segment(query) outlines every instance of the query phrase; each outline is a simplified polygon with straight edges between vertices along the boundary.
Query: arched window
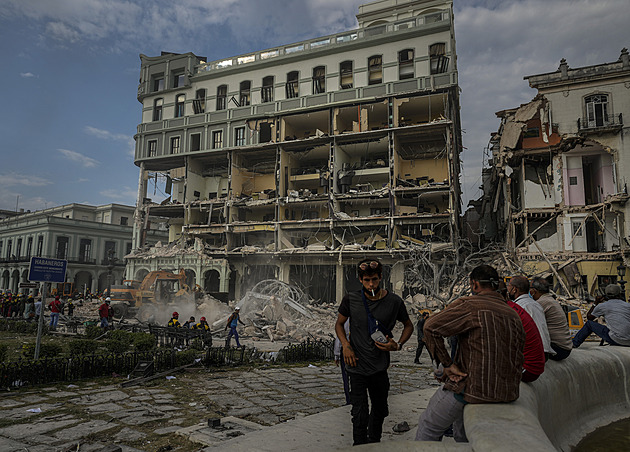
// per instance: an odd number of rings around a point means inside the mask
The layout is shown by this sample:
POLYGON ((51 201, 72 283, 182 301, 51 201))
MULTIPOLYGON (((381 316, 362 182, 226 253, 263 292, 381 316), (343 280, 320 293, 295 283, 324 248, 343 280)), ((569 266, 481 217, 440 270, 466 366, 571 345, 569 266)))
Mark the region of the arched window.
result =
POLYGON ((608 124, 608 96, 605 94, 595 94, 584 97, 587 126, 588 128, 597 127, 601 127, 608 124))
POLYGON ((175 111, 175 117, 177 118, 179 117, 183 117, 185 112, 185 96, 184 94, 180 94, 176 96, 175 111))
POLYGON ((398 52, 399 74, 399 80, 414 78, 415 74, 414 65, 414 49, 405 49, 398 52))
POLYGON ((383 79, 382 74, 382 55, 373 55, 368 60, 368 85, 381 84, 383 79))
POLYGON ((446 72, 448 69, 449 59, 446 55, 446 43, 436 43, 429 46, 430 66, 430 74, 437 74, 446 72))
POLYGON ((154 100, 153 115, 153 121, 159 121, 162 119, 163 99, 159 98, 154 100))
POLYGON ((239 102, 240 106, 245 106, 250 105, 250 97, 251 85, 251 81, 244 81, 240 83, 239 98, 239 102))
POLYGON ((205 106, 206 90, 204 89, 198 89, 195 94, 195 98, 193 101, 193 106, 194 114, 200 114, 205 112, 205 106))
POLYGON ((312 77, 313 85, 313 94, 325 93, 326 89, 325 68, 324 66, 318 66, 313 69, 313 79, 312 77))
POLYGON ((340 83, 341 89, 348 89, 353 88, 353 62, 348 60, 340 63, 340 83))
POLYGON ((267 76, 263 78, 262 83, 261 100, 263 103, 270 102, 274 101, 274 76, 267 76))
POLYGON ((297 98, 299 95, 299 71, 292 71, 287 74, 286 91, 286 98, 297 98))
POLYGON ((217 87, 216 110, 222 110, 226 109, 227 103, 227 92, 228 88, 227 85, 221 85, 217 87))

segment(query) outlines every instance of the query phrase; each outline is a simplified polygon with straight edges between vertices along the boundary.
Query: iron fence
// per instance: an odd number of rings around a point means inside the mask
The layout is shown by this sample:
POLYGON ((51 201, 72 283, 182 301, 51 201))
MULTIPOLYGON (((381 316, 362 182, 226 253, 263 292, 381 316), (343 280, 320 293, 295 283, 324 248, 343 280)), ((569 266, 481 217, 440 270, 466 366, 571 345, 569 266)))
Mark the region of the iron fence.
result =
POLYGON ((206 366, 210 367, 233 366, 241 365, 248 361, 253 349, 247 349, 244 347, 237 348, 227 347, 212 347, 207 350, 203 362, 206 366))
POLYGON ((149 325, 149 332, 156 337, 158 346, 177 347, 189 346, 195 339, 200 339, 204 347, 212 347, 212 335, 210 331, 194 329, 168 327, 164 327, 149 325))
POLYGON ((282 349, 279 354, 278 359, 287 363, 293 363, 309 361, 322 361, 334 359, 334 340, 311 340, 310 338, 298 344, 290 344, 282 349))
POLYGON ((103 354, 79 355, 67 358, 45 358, 37 360, 23 360, 0 363, 0 388, 9 389, 15 389, 26 386, 78 380, 113 375, 111 374, 128 375, 135 368, 139 361, 153 361, 156 371, 164 371, 176 367, 176 353, 173 349, 144 352, 134 352, 115 354, 103 354))

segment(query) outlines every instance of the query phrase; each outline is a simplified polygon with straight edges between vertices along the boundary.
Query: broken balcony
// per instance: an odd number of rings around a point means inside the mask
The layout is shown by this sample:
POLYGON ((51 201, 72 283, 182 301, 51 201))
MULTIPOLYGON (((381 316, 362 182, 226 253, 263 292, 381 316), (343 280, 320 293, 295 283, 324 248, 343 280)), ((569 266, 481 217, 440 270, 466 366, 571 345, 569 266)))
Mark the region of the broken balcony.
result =
POLYGON ((292 151, 282 152, 280 157, 281 161, 281 180, 279 181, 280 191, 285 197, 289 197, 295 199, 300 198, 304 199, 309 198, 325 196, 328 190, 329 182, 329 173, 328 169, 330 148, 329 144, 292 151))
POLYGON ((334 109, 333 118, 333 133, 336 135, 347 133, 351 133, 371 131, 389 128, 389 118, 387 101, 382 102, 339 108, 334 109))
POLYGON ((444 122, 448 120, 447 108, 448 102, 448 95, 445 93, 437 93, 435 94, 405 98, 394 99, 394 127, 405 127, 424 124, 444 122))
POLYGON ((337 249, 343 253, 369 250, 385 250, 389 248, 388 235, 388 228, 386 224, 377 225, 371 224, 352 228, 344 227, 335 227, 332 232, 337 243, 337 249))
POLYGON ((276 248, 275 241, 275 226, 272 224, 234 224, 230 226, 230 233, 228 233, 228 249, 230 252, 245 253, 268 252, 274 252, 276 248))
POLYGON ((263 150, 261 151, 256 151, 234 152, 233 157, 232 174, 231 185, 232 199, 239 200, 247 200, 262 201, 267 200, 270 204, 276 197, 276 154, 275 150, 263 150))
POLYGON ((302 251, 315 252, 323 252, 333 249, 333 240, 329 230, 322 231, 317 228, 309 230, 286 230, 282 227, 279 234, 280 240, 280 250, 288 252, 298 252, 302 251))
POLYGON ((449 189, 449 164, 445 139, 443 133, 415 134, 396 135, 395 141, 394 164, 394 174, 396 179, 395 188, 396 192, 403 192, 416 193, 422 191, 444 189, 449 189))
POLYGON ((367 198, 348 198, 336 200, 339 207, 335 214, 337 220, 348 220, 353 221, 355 225, 358 220, 367 220, 374 222, 387 223, 387 220, 390 215, 390 205, 389 196, 386 194, 380 197, 374 196, 367 198))
POLYGON ((371 139, 337 144, 337 151, 335 157, 335 179, 334 184, 336 194, 349 195, 377 191, 389 187, 390 179, 390 173, 388 147, 388 140, 386 136, 371 139))
POLYGON ((280 133, 283 141, 289 141, 302 139, 323 137, 329 135, 330 119, 328 110, 323 111, 319 111, 293 115, 282 117, 280 124, 280 133))
POLYGON ((447 218, 449 214, 449 193, 443 190, 437 190, 433 191, 425 191, 416 194, 404 193, 395 195, 395 209, 394 216, 398 217, 417 216, 434 216, 445 215, 447 218))

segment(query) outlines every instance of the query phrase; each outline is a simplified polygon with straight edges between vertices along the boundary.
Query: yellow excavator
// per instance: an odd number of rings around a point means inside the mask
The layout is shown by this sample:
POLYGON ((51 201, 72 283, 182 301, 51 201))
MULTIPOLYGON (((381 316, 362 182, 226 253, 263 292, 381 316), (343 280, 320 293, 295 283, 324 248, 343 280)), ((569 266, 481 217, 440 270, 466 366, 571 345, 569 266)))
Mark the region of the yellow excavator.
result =
POLYGON ((141 282, 136 280, 124 280, 122 285, 116 286, 112 286, 110 297, 111 301, 110 305, 114 312, 115 317, 127 316, 133 310, 147 303, 155 303, 167 305, 188 297, 192 295, 190 288, 186 283, 186 275, 183 269, 178 273, 174 273, 162 270, 149 272, 141 282))

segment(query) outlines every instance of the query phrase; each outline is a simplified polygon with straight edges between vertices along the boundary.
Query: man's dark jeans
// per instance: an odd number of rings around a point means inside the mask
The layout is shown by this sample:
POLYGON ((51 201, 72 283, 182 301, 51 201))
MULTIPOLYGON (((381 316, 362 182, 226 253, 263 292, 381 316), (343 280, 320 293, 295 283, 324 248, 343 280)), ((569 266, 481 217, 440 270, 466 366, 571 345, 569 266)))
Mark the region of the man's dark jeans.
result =
POLYGON ((586 339, 591 333, 595 333, 598 336, 603 339, 607 342, 612 345, 620 345, 610 338, 609 333, 609 328, 596 322, 591 320, 587 320, 586 324, 580 329, 573 339, 573 344, 574 348, 578 348, 586 339))
POLYGON ((354 445, 369 443, 380 442, 382 431, 383 421, 388 415, 388 407, 387 400, 389 388, 389 380, 386 370, 372 375, 367 376, 349 373, 350 381, 350 396, 352 404, 352 409, 353 435, 354 445), (368 392, 371 404, 371 412, 368 403, 368 392))

